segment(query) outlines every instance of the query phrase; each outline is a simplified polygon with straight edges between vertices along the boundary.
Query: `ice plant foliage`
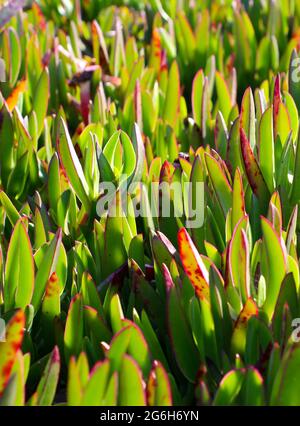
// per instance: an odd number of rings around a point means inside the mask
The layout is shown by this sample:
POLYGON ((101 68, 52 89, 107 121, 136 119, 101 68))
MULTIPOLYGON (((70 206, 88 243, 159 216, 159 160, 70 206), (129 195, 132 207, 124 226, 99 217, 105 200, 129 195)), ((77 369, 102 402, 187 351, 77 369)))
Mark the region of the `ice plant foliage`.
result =
POLYGON ((276 2, 204 1, 90 1, 62 2, 37 0, 24 7, 24 1, 0 2, 0 46, 1 68, 0 99, 0 405, 239 405, 300 405, 300 347, 298 329, 300 314, 299 236, 300 168, 299 110, 300 106, 300 3, 293 1, 276 2))

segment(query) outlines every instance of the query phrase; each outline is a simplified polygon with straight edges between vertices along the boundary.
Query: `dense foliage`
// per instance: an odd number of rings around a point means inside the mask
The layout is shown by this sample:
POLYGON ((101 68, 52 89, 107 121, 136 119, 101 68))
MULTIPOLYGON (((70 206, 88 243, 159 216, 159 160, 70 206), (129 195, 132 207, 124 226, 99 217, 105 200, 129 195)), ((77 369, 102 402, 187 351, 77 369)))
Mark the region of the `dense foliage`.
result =
POLYGON ((37 1, 27 5, 17 0, 0 4, 0 55, 5 66, 5 82, 0 82, 0 314, 7 327, 0 344, 0 405, 192 405, 300 405, 300 334, 299 234, 300 166, 299 119, 300 97, 300 2, 291 0, 215 1, 206 0, 98 1, 37 1), (106 211, 99 215, 98 204, 106 196, 99 183, 113 183, 117 190, 106 211), (155 198, 157 214, 133 214, 142 204, 148 213, 151 198, 155 198), (204 218, 197 227, 190 226, 196 207, 204 218), (154 194, 153 183, 169 183, 169 190, 154 194), (170 204, 170 218, 161 213, 161 199, 170 204), (170 188, 174 182, 183 188, 181 199, 170 188), (197 183, 203 183, 201 195, 196 191, 197 183), (123 199, 130 208, 123 212, 123 199))

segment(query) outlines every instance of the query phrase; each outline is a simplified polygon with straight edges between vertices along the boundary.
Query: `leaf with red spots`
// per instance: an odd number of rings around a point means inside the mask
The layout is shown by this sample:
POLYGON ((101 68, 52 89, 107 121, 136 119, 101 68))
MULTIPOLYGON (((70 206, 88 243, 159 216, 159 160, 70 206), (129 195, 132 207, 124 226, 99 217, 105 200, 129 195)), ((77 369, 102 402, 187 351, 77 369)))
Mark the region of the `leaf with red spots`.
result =
POLYGON ((131 329, 129 345, 128 346, 127 353, 133 357, 138 363, 142 371, 144 377, 148 377, 151 366, 151 355, 149 349, 148 344, 140 328, 134 323, 128 319, 122 320, 122 324, 127 327, 127 325, 131 329))
POLYGON ((226 157, 227 146, 229 142, 228 140, 229 136, 227 126, 225 122, 221 111, 218 111, 215 121, 214 134, 214 142, 215 148, 220 156, 223 158, 227 158, 226 157))
POLYGON ((261 204, 262 208, 266 209, 270 196, 269 191, 256 159, 252 150, 250 144, 243 128, 240 128, 240 143, 242 156, 244 163, 246 174, 247 174, 248 180, 253 192, 256 196, 261 204))
POLYGON ((60 315, 60 289, 58 277, 56 273, 57 272, 53 272, 50 277, 47 283, 46 287, 45 294, 42 304, 41 323, 47 346, 50 350, 53 346, 54 340, 54 318, 60 315))
POLYGON ((253 25, 249 16, 246 11, 239 7, 234 7, 234 12, 233 31, 235 43, 235 66, 238 71, 239 81, 241 80, 245 83, 246 76, 251 74, 254 70, 257 50, 257 46, 255 32, 253 25))
POLYGON ((184 269, 192 284, 194 288, 199 299, 209 299, 209 275, 200 255, 195 246, 191 238, 185 228, 181 228, 178 233, 178 244, 181 261, 183 265, 184 269))
POLYGON ((170 384, 167 373, 162 365, 159 361, 154 361, 152 369, 149 375, 147 386, 147 399, 148 405, 153 406, 172 406, 172 396, 170 384))
POLYGON ((246 302, 236 321, 232 337, 231 344, 231 348, 233 355, 238 354, 243 355, 245 349, 246 341, 247 328, 247 324, 249 320, 252 316, 258 316, 258 309, 256 303, 249 297, 246 302))
POLYGON ((213 402, 213 405, 218 406, 228 406, 232 404, 236 398, 240 391, 244 381, 244 372, 240 370, 232 370, 225 374, 220 383, 213 402))
POLYGON ((175 169, 173 165, 167 161, 165 161, 161 169, 160 178, 160 185, 157 189, 158 197, 158 202, 159 228, 170 240, 174 244, 176 244, 176 237, 178 229, 178 221, 180 221, 183 213, 183 199, 179 191, 173 191, 173 184, 181 184, 181 173, 179 169, 175 169), (166 205, 168 207, 165 211, 166 205))
POLYGON ((73 188, 76 194, 84 206, 87 212, 90 210, 91 203, 90 196, 90 192, 88 184, 84 175, 82 167, 77 155, 72 141, 65 121, 61 118, 59 126, 59 130, 58 149, 61 165, 62 165, 73 188))
POLYGON ((22 310, 18 310, 8 323, 6 327, 6 332, 5 341, 0 343, 0 396, 9 380, 15 359, 17 353, 21 346, 23 338, 25 322, 25 316, 22 310))
POLYGON ((19 350, 16 355, 10 377, 8 381, 0 399, 0 406, 24 406, 25 400, 25 382, 26 380, 24 368, 24 358, 21 350, 19 350))
POLYGON ((300 404, 299 382, 300 378, 299 361, 300 363, 300 347, 299 342, 287 347, 284 353, 275 377, 271 392, 270 401, 270 405, 283 406, 299 406, 300 404))

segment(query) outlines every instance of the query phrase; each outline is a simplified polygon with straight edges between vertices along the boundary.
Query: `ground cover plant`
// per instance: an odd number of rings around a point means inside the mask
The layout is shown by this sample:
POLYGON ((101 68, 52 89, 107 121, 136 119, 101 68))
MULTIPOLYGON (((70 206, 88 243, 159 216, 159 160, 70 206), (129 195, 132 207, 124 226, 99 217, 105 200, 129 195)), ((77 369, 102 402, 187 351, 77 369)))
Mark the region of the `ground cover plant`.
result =
POLYGON ((300 405, 300 312, 299 239, 300 161, 299 122, 300 94, 300 3, 292 0, 216 1, 203 0, 99 1, 13 1, 0 1, 0 278, 0 405, 300 405), (113 186, 113 197, 105 191, 113 186))

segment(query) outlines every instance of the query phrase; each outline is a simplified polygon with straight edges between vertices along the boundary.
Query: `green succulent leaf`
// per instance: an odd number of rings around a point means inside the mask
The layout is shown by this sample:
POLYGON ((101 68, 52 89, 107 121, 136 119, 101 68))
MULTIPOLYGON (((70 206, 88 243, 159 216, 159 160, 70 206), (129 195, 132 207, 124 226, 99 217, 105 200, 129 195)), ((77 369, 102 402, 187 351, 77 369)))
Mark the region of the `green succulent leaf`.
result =
POLYGON ((146 405, 146 398, 142 380, 142 374, 140 369, 135 361, 128 355, 123 355, 121 362, 119 376, 119 400, 118 402, 120 406, 142 406, 146 405))
POLYGON ((245 378, 243 373, 239 370, 232 370, 226 374, 221 381, 217 392, 212 405, 219 406, 224 406, 233 404, 236 398, 242 387, 245 378))
POLYGON ((32 249, 28 234, 22 219, 19 219, 15 226, 11 237, 7 255, 5 274, 5 278, 4 297, 6 309, 7 310, 17 307, 24 309, 31 301, 34 288, 34 275, 35 275, 32 249))
POLYGON ((256 196, 264 209, 266 205, 269 199, 269 192, 263 176, 257 162, 256 158, 255 158, 249 142, 242 127, 240 130, 240 135, 241 151, 248 180, 253 192, 256 196))
POLYGON ((0 341, 0 366, 1 370, 0 383, 0 396, 2 395, 4 390, 10 379, 15 358, 17 353, 21 346, 23 340, 25 321, 25 316, 22 310, 18 310, 10 320, 6 326, 5 341, 0 341))
POLYGON ((283 242, 271 224, 266 218, 262 218, 261 223, 263 235, 263 246, 264 254, 262 265, 262 272, 266 279, 266 300, 263 306, 263 308, 270 320, 274 312, 276 302, 280 289, 283 280, 287 271, 287 258, 286 249, 283 242))
POLYGON ((91 201, 89 197, 89 188, 87 182, 83 173, 82 167, 80 163, 76 153, 65 122, 61 117, 59 128, 60 134, 59 133, 58 147, 61 163, 75 192, 87 211, 89 211, 91 206, 91 201))
POLYGON ((65 328, 64 337, 64 342, 65 358, 67 363, 72 355, 78 355, 82 349, 83 329, 83 314, 82 297, 80 293, 76 294, 70 304, 65 328))
POLYGON ((37 405, 42 406, 47 406, 51 405, 54 399, 58 382, 60 369, 60 358, 59 351, 57 346, 55 346, 51 354, 36 391, 37 395, 37 405))
POLYGON ((168 330, 177 362, 182 372, 189 381, 194 382, 199 365, 199 356, 190 330, 188 327, 188 322, 183 310, 175 287, 169 271, 165 265, 163 265, 164 271, 164 276, 167 290, 168 324, 168 330))

